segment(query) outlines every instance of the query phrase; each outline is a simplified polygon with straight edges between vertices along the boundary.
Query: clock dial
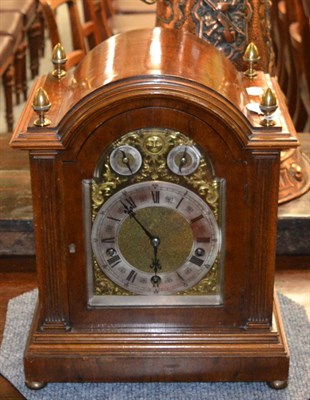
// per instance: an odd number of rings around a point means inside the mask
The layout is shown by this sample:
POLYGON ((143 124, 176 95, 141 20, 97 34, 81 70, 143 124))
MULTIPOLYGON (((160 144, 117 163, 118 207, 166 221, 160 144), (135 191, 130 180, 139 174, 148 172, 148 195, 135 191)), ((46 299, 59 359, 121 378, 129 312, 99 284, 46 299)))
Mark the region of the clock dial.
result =
POLYGON ((153 296, 146 296, 156 294, 156 304, 169 302, 181 304, 190 301, 194 304, 200 303, 219 304, 222 300, 223 254, 224 250, 222 237, 225 182, 214 175, 211 161, 206 153, 201 153, 194 141, 181 133, 168 129, 155 127, 140 129, 127 133, 116 140, 102 155, 98 160, 93 181, 85 181, 85 225, 88 233, 87 254, 90 305, 111 304, 107 298, 111 296, 118 297, 117 302, 123 304, 121 298, 137 298, 133 303, 149 304, 153 296), (143 299, 135 295, 145 295, 143 299), (169 300, 162 300, 168 296, 169 300))
POLYGON ((194 172, 198 168, 200 160, 200 153, 196 147, 191 145, 180 145, 173 148, 169 153, 167 158, 167 162, 168 166, 172 172, 178 175, 182 175, 186 176, 194 172))
POLYGON ((132 293, 145 295, 154 294, 173 294, 190 288, 204 278, 212 266, 219 252, 221 244, 221 234, 214 216, 208 205, 192 191, 173 183, 157 181, 134 184, 114 194, 103 204, 94 221, 91 238, 93 252, 100 267, 109 278, 118 285, 132 293))
POLYGON ((140 153, 137 149, 132 146, 128 145, 123 145, 118 147, 113 150, 110 156, 110 163, 113 170, 117 173, 121 175, 128 176, 135 174, 140 168, 142 164, 142 158, 140 153))

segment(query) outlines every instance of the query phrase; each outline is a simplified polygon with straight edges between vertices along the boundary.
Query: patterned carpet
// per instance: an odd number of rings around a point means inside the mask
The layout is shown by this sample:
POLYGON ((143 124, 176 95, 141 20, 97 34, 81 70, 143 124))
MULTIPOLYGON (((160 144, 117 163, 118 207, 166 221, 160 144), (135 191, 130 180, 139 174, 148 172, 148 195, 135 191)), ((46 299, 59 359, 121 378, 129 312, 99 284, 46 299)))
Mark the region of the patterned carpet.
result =
POLYGON ((0 351, 0 372, 29 400, 90 400, 146 400, 207 400, 310 400, 310 326, 304 308, 282 295, 279 295, 279 299, 282 315, 291 355, 289 385, 285 390, 276 391, 271 389, 263 382, 243 383, 130 383, 118 383, 112 384, 98 383, 61 384, 57 383, 49 384, 43 389, 39 391, 31 391, 25 387, 24 380, 22 360, 27 334, 33 313, 37 295, 37 289, 12 299, 9 304, 3 342, 0 351))

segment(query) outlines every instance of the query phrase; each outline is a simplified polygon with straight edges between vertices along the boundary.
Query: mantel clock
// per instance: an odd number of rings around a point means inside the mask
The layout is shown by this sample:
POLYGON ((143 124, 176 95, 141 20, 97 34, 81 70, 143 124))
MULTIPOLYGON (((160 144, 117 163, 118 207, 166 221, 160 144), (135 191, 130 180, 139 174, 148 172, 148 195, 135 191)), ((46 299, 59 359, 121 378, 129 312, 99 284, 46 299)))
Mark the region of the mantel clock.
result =
POLYGON ((39 302, 30 334, 24 359, 26 380, 29 387, 38 388, 48 382, 181 381, 268 381, 275 387, 284 387, 288 378, 289 356, 277 303, 273 293, 280 150, 297 147, 298 143, 276 81, 260 72, 253 82, 240 73, 218 50, 189 33, 157 28, 152 30, 134 31, 112 37, 89 53, 75 71, 60 77, 50 74, 39 79, 33 91, 43 87, 51 105, 48 115, 50 125, 35 126, 36 116, 28 102, 11 142, 12 147, 27 149, 30 155, 39 286, 39 302), (271 88, 278 99, 278 111, 273 124, 261 125, 261 116, 248 111, 245 104, 258 99, 247 94, 248 86, 271 88))

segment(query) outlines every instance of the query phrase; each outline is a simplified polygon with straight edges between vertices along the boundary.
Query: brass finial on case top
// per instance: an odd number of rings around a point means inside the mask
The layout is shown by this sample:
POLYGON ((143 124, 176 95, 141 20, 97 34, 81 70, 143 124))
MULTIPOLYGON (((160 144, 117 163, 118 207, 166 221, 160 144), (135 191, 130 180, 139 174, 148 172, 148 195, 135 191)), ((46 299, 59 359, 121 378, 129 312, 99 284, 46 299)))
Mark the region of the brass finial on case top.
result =
POLYGON ((55 68, 52 72, 52 75, 58 79, 59 79, 63 78, 66 74, 66 72, 62 67, 66 64, 67 60, 65 51, 63 46, 59 43, 54 46, 52 54, 52 62, 55 68))
POLYGON ((261 101, 261 102, 259 106, 261 110, 264 114, 264 118, 261 120, 260 124, 267 127, 274 126, 276 123, 272 117, 272 115, 276 110, 278 107, 277 99, 273 91, 269 88, 268 87, 262 96, 261 101))
POLYGON ((51 124, 51 121, 45 118, 45 113, 49 111, 51 104, 49 100, 49 98, 45 90, 41 87, 36 91, 36 92, 34 96, 32 106, 33 110, 37 113, 39 118, 33 122, 35 126, 43 127, 47 126, 51 124))
POLYGON ((250 42, 247 47, 244 54, 243 59, 245 62, 249 64, 249 68, 244 72, 244 75, 251 79, 253 79, 257 74, 257 73, 253 67, 255 63, 259 61, 260 59, 259 53, 256 45, 252 42, 250 42))

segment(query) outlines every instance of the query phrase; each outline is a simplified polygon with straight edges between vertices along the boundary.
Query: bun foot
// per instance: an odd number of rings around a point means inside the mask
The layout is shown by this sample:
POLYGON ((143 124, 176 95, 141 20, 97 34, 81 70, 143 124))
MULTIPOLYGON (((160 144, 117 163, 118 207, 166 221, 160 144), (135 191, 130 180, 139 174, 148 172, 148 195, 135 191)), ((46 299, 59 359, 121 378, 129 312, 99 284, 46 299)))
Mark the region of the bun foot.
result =
POLYGON ((26 381, 25 384, 29 389, 34 390, 39 390, 45 387, 48 384, 45 382, 32 382, 26 381))
POLYGON ((268 382, 268 386, 273 389, 277 390, 281 390, 286 388, 288 384, 288 381, 286 381, 274 380, 276 381, 268 382))

